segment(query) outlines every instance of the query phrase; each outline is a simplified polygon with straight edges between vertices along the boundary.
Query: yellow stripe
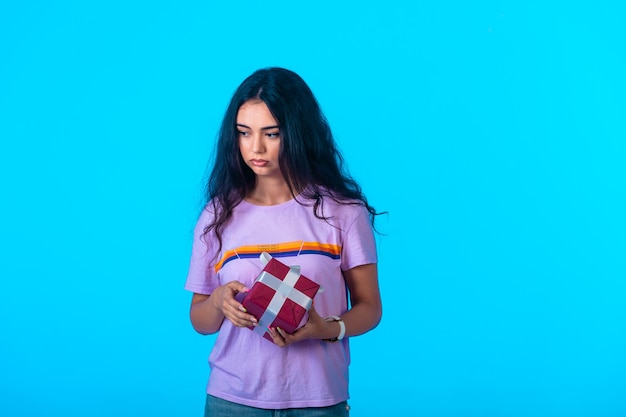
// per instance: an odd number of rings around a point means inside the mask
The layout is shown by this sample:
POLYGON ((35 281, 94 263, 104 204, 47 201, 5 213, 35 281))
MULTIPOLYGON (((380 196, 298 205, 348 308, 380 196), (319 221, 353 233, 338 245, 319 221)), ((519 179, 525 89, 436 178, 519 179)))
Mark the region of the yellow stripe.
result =
POLYGON ((337 258, 341 252, 341 246, 337 245, 314 242, 293 241, 271 244, 267 244, 247 245, 232 249, 226 251, 220 260, 214 267, 216 274, 223 266, 223 265, 234 258, 244 257, 249 258, 258 256, 263 252, 267 252, 276 256, 280 256, 280 254, 285 254, 291 252, 295 252, 294 257, 302 251, 315 251, 324 253, 337 258))

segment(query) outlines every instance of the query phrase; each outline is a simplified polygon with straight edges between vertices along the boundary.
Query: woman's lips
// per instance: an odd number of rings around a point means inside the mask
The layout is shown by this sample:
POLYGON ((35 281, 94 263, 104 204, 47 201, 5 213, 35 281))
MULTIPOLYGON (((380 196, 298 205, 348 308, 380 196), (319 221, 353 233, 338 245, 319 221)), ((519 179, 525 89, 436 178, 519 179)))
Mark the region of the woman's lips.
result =
POLYGON ((250 161, 252 165, 258 167, 262 167, 268 164, 268 162, 269 161, 265 160, 254 159, 250 161))

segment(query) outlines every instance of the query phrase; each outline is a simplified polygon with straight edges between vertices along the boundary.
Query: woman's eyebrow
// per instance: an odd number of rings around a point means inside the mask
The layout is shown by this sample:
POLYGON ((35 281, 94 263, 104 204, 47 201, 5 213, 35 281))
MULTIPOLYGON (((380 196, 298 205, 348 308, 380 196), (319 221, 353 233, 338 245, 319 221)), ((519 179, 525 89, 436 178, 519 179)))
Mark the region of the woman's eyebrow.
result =
MULTIPOLYGON (((280 127, 277 125, 271 125, 273 126, 268 126, 260 128, 260 130, 265 130, 276 129, 280 127)), ((245 128, 250 129, 251 129, 250 127, 244 124, 238 123, 237 122, 236 126, 245 128)))

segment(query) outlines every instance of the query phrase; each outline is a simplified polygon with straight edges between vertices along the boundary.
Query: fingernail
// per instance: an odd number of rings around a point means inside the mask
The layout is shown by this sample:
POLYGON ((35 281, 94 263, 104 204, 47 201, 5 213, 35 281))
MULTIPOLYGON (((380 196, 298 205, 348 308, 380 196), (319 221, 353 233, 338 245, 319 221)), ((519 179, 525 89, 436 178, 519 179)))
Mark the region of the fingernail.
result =
POLYGON ((248 311, 244 308, 246 307, 241 306, 240 305, 239 310, 245 313, 248 311))

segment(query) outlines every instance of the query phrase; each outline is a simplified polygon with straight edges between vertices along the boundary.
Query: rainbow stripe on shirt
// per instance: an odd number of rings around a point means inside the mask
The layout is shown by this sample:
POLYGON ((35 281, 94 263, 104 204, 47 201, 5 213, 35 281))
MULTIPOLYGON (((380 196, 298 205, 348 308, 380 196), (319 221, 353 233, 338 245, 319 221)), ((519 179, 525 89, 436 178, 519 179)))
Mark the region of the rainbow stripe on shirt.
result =
POLYGON ((294 256, 305 254, 313 254, 325 256, 335 259, 340 259, 341 247, 340 245, 327 244, 316 242, 293 241, 289 242, 270 244, 247 245, 228 250, 224 254, 214 267, 216 274, 225 265, 229 262, 236 259, 254 258, 258 258, 262 252, 266 252, 275 258, 294 256))

